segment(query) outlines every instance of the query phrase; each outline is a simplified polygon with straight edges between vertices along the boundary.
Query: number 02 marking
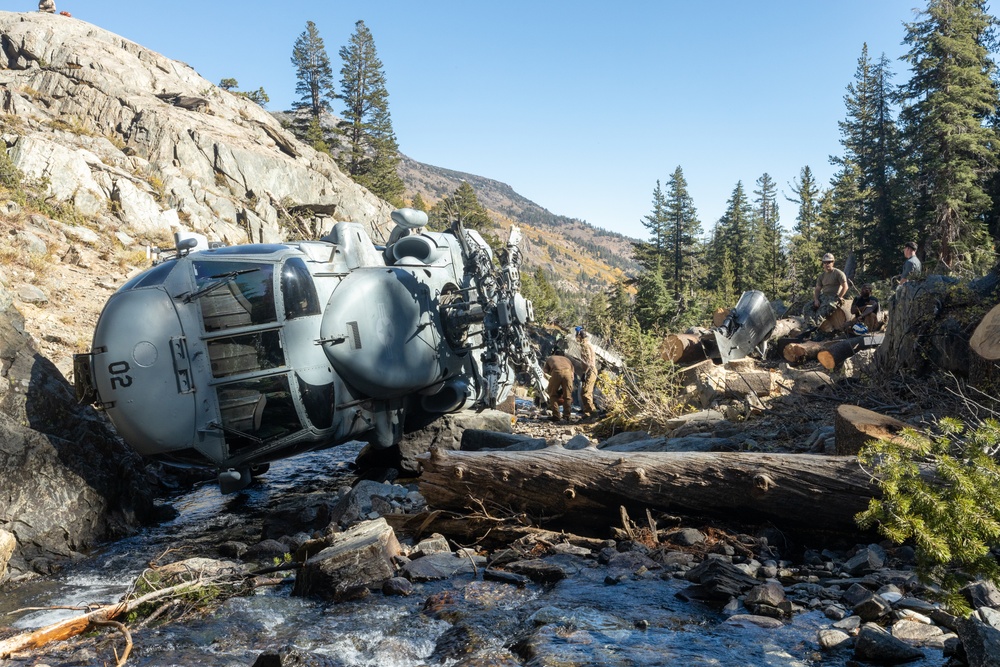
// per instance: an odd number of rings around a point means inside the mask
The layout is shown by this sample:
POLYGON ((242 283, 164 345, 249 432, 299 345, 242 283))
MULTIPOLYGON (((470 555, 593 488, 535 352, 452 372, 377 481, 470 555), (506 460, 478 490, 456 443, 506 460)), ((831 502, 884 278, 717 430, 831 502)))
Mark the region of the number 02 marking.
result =
POLYGON ((107 370, 111 376, 110 379, 111 389, 123 388, 131 386, 133 378, 127 374, 130 370, 130 365, 125 361, 118 361, 110 363, 107 370))

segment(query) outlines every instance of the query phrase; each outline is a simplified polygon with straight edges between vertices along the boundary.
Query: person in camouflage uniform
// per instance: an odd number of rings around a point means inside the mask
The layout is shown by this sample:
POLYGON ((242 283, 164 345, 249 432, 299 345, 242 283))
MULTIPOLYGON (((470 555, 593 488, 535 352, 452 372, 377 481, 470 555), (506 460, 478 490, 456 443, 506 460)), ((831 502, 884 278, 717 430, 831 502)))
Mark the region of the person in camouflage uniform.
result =
POLYGON ((819 327, 832 312, 843 305, 843 298, 848 290, 848 282, 844 272, 834 267, 835 259, 833 253, 826 253, 821 259, 823 271, 818 277, 814 290, 814 300, 810 307, 805 308, 803 313, 810 327, 819 327))
POLYGON ((581 413, 585 418, 593 415, 596 410, 593 397, 594 388, 596 383, 597 375, 596 357, 593 348, 587 339, 587 333, 582 326, 576 326, 576 338, 581 351, 580 356, 584 366, 581 388, 581 413))

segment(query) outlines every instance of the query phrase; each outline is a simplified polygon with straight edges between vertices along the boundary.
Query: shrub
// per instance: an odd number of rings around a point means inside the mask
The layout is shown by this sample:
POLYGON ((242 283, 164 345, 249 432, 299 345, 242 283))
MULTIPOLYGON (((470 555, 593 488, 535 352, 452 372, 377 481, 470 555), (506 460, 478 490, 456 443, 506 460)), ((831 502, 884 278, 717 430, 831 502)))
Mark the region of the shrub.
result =
POLYGON ((940 585, 944 589, 947 603, 957 610, 966 609, 965 602, 956 591, 972 577, 984 577, 1000 584, 1000 568, 993 550, 1000 541, 1000 468, 996 459, 1000 446, 1000 422, 990 419, 971 427, 956 419, 948 418, 940 420, 936 434, 922 434, 912 430, 903 431, 901 442, 872 441, 861 451, 858 460, 871 471, 881 490, 882 497, 871 501, 868 509, 856 516, 862 529, 877 525, 881 533, 896 543, 913 540, 917 556, 917 572, 923 581, 940 585))

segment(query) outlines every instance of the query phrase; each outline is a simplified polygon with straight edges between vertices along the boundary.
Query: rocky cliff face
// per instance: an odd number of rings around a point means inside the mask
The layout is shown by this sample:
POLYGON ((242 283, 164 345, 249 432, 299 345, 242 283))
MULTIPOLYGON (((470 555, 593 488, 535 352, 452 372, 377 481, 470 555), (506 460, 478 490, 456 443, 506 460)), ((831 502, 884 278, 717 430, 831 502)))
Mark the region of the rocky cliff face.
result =
POLYGON ((390 206, 348 179, 329 158, 296 141, 270 114, 255 104, 217 88, 189 67, 85 22, 55 14, 0 12, 0 108, 3 112, 2 137, 16 166, 30 179, 47 179, 48 194, 57 201, 72 202, 80 212, 135 234, 154 234, 184 227, 228 243, 269 242, 280 240, 279 216, 288 211, 313 213, 318 226, 330 227, 335 220, 363 221, 378 239, 389 220, 390 206))

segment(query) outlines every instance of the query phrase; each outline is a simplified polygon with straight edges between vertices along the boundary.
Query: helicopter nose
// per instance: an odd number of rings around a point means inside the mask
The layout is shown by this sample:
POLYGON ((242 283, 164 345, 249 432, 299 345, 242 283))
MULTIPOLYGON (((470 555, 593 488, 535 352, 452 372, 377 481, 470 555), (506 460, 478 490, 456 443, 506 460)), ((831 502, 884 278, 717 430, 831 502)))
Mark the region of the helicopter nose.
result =
POLYGON ((93 342, 93 370, 95 386, 108 415, 124 439, 142 455, 152 456, 190 447, 195 435, 195 401, 186 339, 173 301, 163 288, 146 288, 117 293, 107 303, 98 323, 93 342))

